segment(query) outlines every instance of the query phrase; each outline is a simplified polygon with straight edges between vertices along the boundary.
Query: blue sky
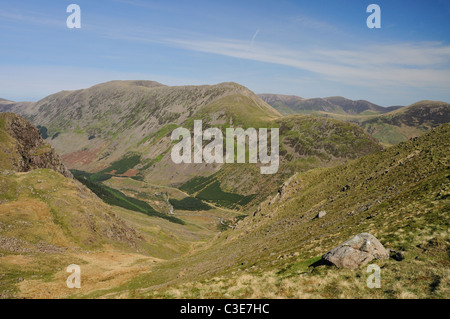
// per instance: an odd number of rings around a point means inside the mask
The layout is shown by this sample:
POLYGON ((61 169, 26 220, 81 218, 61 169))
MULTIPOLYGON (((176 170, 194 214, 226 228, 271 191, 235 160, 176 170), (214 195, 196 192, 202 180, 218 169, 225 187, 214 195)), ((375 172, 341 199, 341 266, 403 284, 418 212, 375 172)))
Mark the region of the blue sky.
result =
POLYGON ((74 0, 0 1, 0 97, 17 101, 30 100, 35 101, 58 91, 84 88, 110 80, 142 79, 153 80, 169 85, 198 85, 233 81, 246 86, 256 93, 292 94, 307 98, 339 95, 354 99, 365 99, 384 106, 407 105, 422 99, 450 101, 450 0, 408 1, 401 0, 259 1, 195 1, 99 0, 91 1, 74 0), (81 7, 81 29, 68 29, 66 8, 73 2, 81 7), (381 7, 381 29, 368 29, 366 8, 373 2, 381 7))

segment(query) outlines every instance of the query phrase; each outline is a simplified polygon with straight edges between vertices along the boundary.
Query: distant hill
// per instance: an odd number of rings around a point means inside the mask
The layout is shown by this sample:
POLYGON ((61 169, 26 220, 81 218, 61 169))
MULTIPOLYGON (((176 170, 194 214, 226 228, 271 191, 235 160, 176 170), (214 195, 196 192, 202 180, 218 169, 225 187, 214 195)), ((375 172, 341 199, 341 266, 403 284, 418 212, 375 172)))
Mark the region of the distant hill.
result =
POLYGON ((11 112, 15 113, 20 114, 28 108, 32 106, 35 103, 31 102, 16 102, 3 99, 0 98, 0 112, 11 112))
POLYGON ((305 170, 321 166, 329 166, 347 159, 365 155, 381 149, 377 142, 355 125, 324 118, 314 118, 301 115, 286 118, 248 89, 236 83, 223 83, 215 85, 170 87, 152 81, 112 81, 81 90, 60 92, 49 96, 31 105, 15 109, 28 118, 44 132, 48 140, 58 151, 69 168, 94 173, 91 178, 96 181, 103 181, 114 175, 131 177, 159 184, 180 187, 192 195, 223 206, 240 208, 253 205, 274 193, 283 180, 297 170, 305 170), (281 163, 278 173, 274 176, 260 175, 259 166, 252 164, 173 164, 170 152, 172 145, 170 134, 177 127, 185 127, 192 130, 195 119, 203 120, 204 128, 211 126, 220 127, 224 133, 226 127, 261 128, 279 127, 281 131, 281 163))
POLYGON ((438 101, 421 101, 408 106, 393 106, 385 108, 363 100, 354 101, 341 97, 337 97, 306 99, 296 96, 292 96, 269 94, 260 94, 259 96, 269 104, 285 115, 298 114, 311 114, 317 116, 335 118, 344 121, 358 123, 367 132, 372 135, 381 143, 386 146, 390 146, 420 135, 441 124, 450 122, 450 104, 438 101))
POLYGON ((372 123, 380 120, 385 123, 398 126, 404 125, 409 126, 428 126, 429 128, 433 128, 445 123, 450 122, 450 104, 445 102, 437 101, 421 101, 408 106, 392 111, 376 118, 364 121, 363 123, 372 123))
MULTIPOLYGON (((238 95, 248 99, 255 111, 248 117, 254 119, 261 117, 274 118, 280 116, 278 112, 260 100, 244 87, 233 83, 225 83, 214 86, 202 86, 168 87, 153 81, 114 81, 94 86, 90 88, 76 91, 63 91, 49 96, 35 103, 22 108, 17 107, 13 110, 23 115, 36 125, 46 128, 51 143, 58 151, 71 168, 93 171, 107 167, 110 163, 123 157, 128 150, 135 150, 147 146, 145 142, 149 136, 161 134, 161 130, 169 125, 178 125, 184 122, 203 107, 226 96, 238 95)), ((160 154, 145 154, 156 157, 160 154)), ((242 109, 236 112, 246 112, 242 109)))
POLYGON ((258 94, 259 97, 279 111, 284 115, 303 113, 309 114, 318 112, 353 115, 360 115, 379 114, 388 112, 398 108, 397 106, 388 108, 383 107, 364 100, 359 100, 355 101, 338 96, 323 98, 315 98, 307 99, 290 95, 264 94, 258 94))
POLYGON ((386 144, 391 145, 404 141, 410 138, 416 137, 442 124, 450 122, 450 104, 438 101, 420 101, 409 106, 401 108, 391 112, 365 120, 360 121, 360 125, 369 133, 386 144))

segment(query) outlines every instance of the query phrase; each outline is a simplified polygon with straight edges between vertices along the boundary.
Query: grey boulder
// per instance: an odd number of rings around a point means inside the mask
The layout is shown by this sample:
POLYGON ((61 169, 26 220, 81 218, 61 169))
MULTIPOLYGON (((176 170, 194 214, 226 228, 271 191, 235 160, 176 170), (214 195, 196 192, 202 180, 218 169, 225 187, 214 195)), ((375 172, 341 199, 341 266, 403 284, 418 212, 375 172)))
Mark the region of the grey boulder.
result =
POLYGON ((335 265, 340 268, 347 268, 354 269, 366 264, 375 259, 385 259, 389 258, 389 252, 379 241, 376 237, 368 233, 361 233, 346 241, 326 253, 322 256, 322 260, 335 265))
POLYGON ((325 212, 327 211, 320 211, 316 216, 317 220, 318 219, 325 217, 327 213, 325 212))

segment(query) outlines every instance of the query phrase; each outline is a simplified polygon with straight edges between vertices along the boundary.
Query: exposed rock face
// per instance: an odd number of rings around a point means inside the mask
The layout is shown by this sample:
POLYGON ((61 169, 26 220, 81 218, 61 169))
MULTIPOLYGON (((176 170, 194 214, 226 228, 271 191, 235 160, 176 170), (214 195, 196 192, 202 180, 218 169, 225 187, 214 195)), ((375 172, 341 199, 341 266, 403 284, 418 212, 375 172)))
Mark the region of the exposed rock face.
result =
POLYGON ((73 177, 69 170, 65 166, 53 148, 45 141, 41 137, 39 130, 21 116, 11 113, 0 113, 0 118, 3 127, 0 127, 10 138, 8 138, 10 144, 8 148, 11 154, 9 154, 12 162, 12 167, 19 172, 27 172, 34 169, 43 168, 48 168, 56 171, 67 177, 73 177))
POLYGON ((368 233, 362 233, 358 235, 334 248, 322 256, 322 259, 335 265, 340 268, 347 268, 354 269, 360 266, 368 263, 374 259, 385 259, 389 258, 389 251, 384 248, 377 238, 368 233))

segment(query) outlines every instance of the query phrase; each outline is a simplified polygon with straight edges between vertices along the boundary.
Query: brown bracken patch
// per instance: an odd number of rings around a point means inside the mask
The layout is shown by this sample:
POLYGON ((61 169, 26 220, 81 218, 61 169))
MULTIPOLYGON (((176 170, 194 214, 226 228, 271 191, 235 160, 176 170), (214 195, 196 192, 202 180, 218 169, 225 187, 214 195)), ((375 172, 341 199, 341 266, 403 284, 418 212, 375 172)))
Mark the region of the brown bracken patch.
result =
POLYGON ((67 154, 63 155, 62 158, 65 164, 70 167, 73 167, 78 164, 85 165, 91 164, 95 159, 96 161, 97 156, 102 149, 102 145, 100 147, 93 149, 82 150, 67 154))

